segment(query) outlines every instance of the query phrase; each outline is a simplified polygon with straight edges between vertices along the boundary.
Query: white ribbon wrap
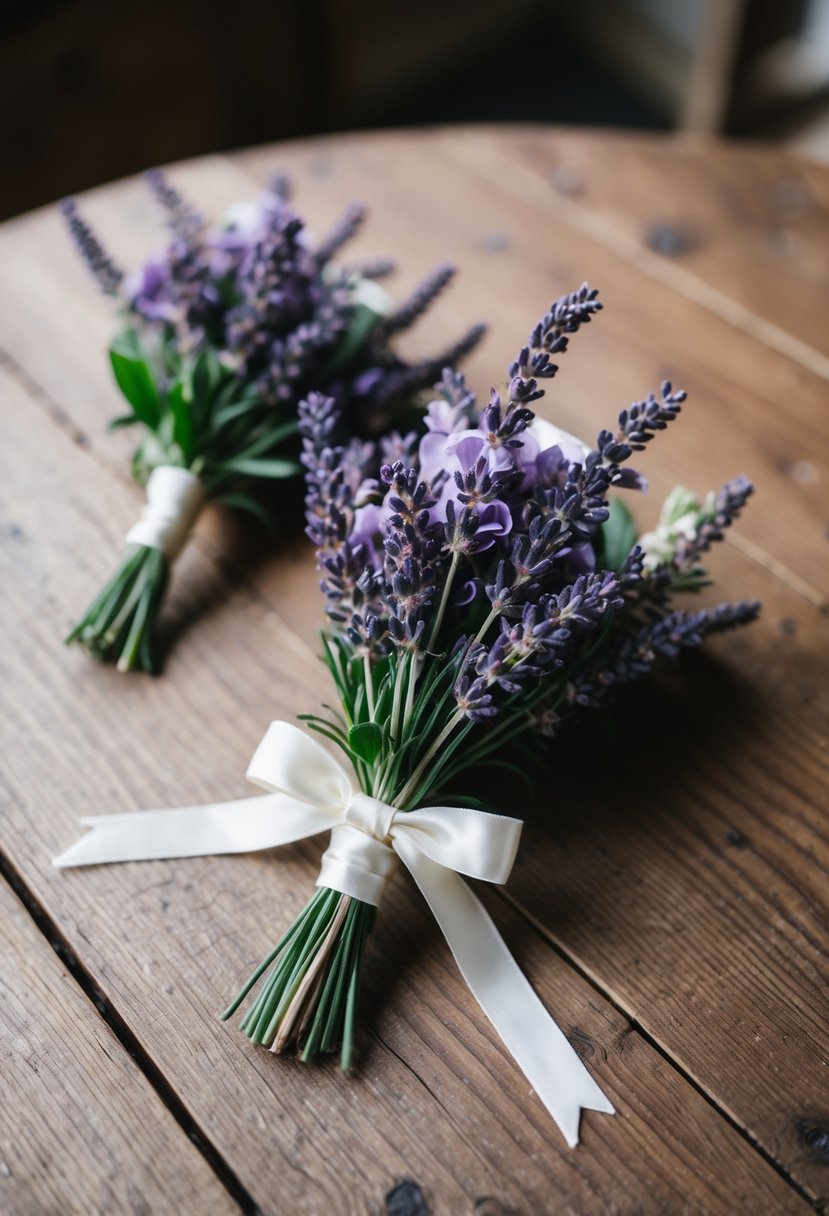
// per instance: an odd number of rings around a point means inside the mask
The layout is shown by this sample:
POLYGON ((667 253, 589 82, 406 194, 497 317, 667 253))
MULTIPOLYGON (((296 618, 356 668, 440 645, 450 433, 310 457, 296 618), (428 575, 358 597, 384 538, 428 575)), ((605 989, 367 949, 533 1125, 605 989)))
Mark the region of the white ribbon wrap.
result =
POLYGON ((140 519, 127 533, 126 540, 128 544, 137 544, 160 550, 171 563, 184 546, 205 500, 204 486, 200 478, 188 470, 180 467, 163 465, 153 469, 147 481, 146 490, 147 500, 140 519))
POLYGON ((392 298, 388 292, 372 279, 360 276, 352 290, 352 299, 364 305, 379 316, 387 316, 391 310, 393 303, 392 298))
POLYGON ((81 823, 93 829, 53 861, 57 868, 111 862, 237 853, 267 849, 331 830, 331 839, 316 883, 377 906, 399 860, 407 867, 440 925, 466 983, 572 1147, 577 1145, 581 1108, 614 1114, 612 1105, 594 1081, 517 966, 485 908, 462 878, 461 874, 500 884, 507 880, 515 858, 522 826, 521 821, 468 808, 434 806, 404 813, 363 793, 355 793, 346 771, 320 744, 290 723, 273 722, 257 748, 246 777, 269 792, 263 796, 212 805, 84 818, 81 823))

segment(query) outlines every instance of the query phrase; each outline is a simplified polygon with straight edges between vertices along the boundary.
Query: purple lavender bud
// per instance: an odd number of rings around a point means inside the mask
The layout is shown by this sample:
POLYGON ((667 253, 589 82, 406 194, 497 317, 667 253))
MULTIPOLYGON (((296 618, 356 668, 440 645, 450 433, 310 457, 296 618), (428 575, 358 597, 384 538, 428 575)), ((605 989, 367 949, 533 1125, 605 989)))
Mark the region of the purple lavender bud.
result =
POLYGON ((459 710, 472 722, 481 722, 496 715, 498 711, 485 680, 479 679, 473 679, 468 675, 464 675, 457 682, 453 690, 453 694, 459 710))
POLYGON ((661 401, 651 393, 645 401, 635 403, 619 413, 616 433, 605 430, 600 432, 597 442, 597 450, 603 463, 609 465, 618 465, 627 460, 633 451, 642 451, 658 431, 664 430, 679 414, 687 395, 683 390, 674 391, 670 382, 665 380, 661 387, 661 401))
POLYGON ((455 267, 443 262, 432 272, 426 278, 402 304, 383 321, 382 330, 386 336, 410 328, 444 289, 455 275, 455 267))
POLYGON ((145 178, 155 197, 165 211, 168 224, 175 235, 188 243, 198 239, 204 228, 204 222, 199 214, 170 183, 161 169, 156 168, 146 172, 145 178))
POLYGON ((316 263, 321 266, 330 261, 345 244, 354 237, 366 218, 367 210, 361 203, 350 203, 341 217, 316 249, 314 255, 316 263))

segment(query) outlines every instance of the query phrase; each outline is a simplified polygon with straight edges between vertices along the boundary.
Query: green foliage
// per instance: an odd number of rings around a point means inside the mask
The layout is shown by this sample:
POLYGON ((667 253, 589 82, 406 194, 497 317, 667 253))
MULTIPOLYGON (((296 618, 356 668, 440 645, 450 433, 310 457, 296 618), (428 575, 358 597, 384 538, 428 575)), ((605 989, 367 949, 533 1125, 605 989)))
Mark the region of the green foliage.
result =
POLYGON ((339 342, 332 357, 321 371, 321 378, 327 380, 333 373, 338 372, 348 364, 365 346, 378 322, 378 314, 364 303, 356 303, 352 309, 349 325, 339 342))
POLYGON ((115 379, 122 393, 132 408, 135 420, 154 430, 160 421, 162 406, 153 371, 146 357, 138 334, 133 329, 126 329, 117 336, 110 349, 110 357, 115 379))
POLYGON ((240 458, 227 462, 224 469, 228 472, 257 478, 276 479, 282 479, 295 475, 301 471, 301 466, 298 461, 281 458, 240 458))
POLYGON ((295 477, 302 469, 295 456, 297 421, 278 409, 263 404, 254 387, 241 381, 232 367, 224 365, 212 346, 193 356, 181 356, 171 337, 144 341, 133 328, 119 332, 109 351, 116 381, 133 412, 115 419, 110 427, 123 427, 141 423, 147 430, 135 453, 133 475, 142 483, 159 464, 188 468, 202 478, 208 496, 263 519, 268 514, 251 490, 258 482, 295 477))
POLYGON ((362 760, 369 765, 373 764, 382 750, 383 742, 383 732, 376 722, 366 721, 357 724, 350 729, 348 736, 348 744, 351 750, 362 760))
POLYGON ((616 571, 620 570, 631 550, 636 543, 638 534, 636 524, 630 510, 619 496, 615 495, 608 500, 609 517, 601 526, 601 533, 603 553, 603 564, 606 568, 616 571))
POLYGON ((115 662, 121 671, 141 670, 154 675, 160 666, 151 624, 156 610, 165 590, 169 572, 167 560, 159 550, 138 545, 129 547, 116 574, 92 604, 84 617, 65 639, 67 644, 77 642, 85 645, 93 656, 103 661, 115 662))

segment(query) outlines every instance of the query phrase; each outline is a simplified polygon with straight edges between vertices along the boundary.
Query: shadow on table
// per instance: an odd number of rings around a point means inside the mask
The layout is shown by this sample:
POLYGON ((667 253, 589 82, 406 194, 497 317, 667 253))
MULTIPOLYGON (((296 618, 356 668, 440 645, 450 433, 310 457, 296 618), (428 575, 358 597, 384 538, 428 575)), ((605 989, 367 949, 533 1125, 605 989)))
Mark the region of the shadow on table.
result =
MULTIPOLYGON (((270 562, 282 560, 292 567, 301 562, 305 568, 312 562, 310 542, 305 538, 301 482, 297 479, 287 482, 274 483, 259 497, 274 523, 270 529, 254 516, 218 505, 211 508, 206 520, 205 539, 190 540, 191 548, 202 547, 201 553, 185 550, 176 566, 158 624, 159 649, 164 662, 183 635, 215 614, 224 612, 233 596, 247 590, 253 594, 253 585, 270 562), (203 550, 209 545, 211 551, 206 561, 203 550)), ((314 590, 313 578, 308 592, 314 590)))
MULTIPOLYGON (((613 707, 578 721, 562 732, 534 773, 535 796, 514 780, 482 770, 467 786, 493 809, 525 820, 524 840, 508 889, 510 901, 559 937, 577 937, 583 948, 591 932, 605 933, 608 886, 629 891, 645 881, 639 870, 650 835, 662 837, 662 847, 678 852, 687 847, 688 820, 714 820, 707 826, 723 850, 747 848, 749 841, 727 820, 726 799, 704 793, 705 784, 716 770, 733 773, 747 737, 762 738, 768 716, 755 688, 714 655, 697 653, 644 684, 625 690, 613 707), (602 913, 593 923, 584 902, 590 889, 603 890, 602 913)), ((394 998, 400 991, 434 983, 434 971, 423 963, 444 949, 440 930, 412 882, 397 882, 390 889, 369 942, 363 981, 364 1034, 378 1034, 385 1007, 416 1019, 417 1000, 394 998)), ((517 958, 524 952, 512 913, 482 889, 483 898, 517 958)))
POLYGON ((503 812, 525 820, 522 845, 508 890, 510 899, 557 935, 577 927, 579 940, 584 943, 591 917, 590 890, 600 890, 596 932, 607 919, 609 887, 623 899, 644 882, 643 868, 655 838, 667 853, 680 854, 689 847, 688 830, 693 827, 695 851, 742 849, 750 843, 729 817, 733 812, 744 826, 746 807, 733 804, 739 793, 738 774, 749 747, 774 746, 766 703, 774 690, 760 690, 711 653, 693 653, 656 677, 625 690, 609 709, 588 714, 561 731, 534 775, 534 795, 501 777, 487 784, 488 798, 503 812))

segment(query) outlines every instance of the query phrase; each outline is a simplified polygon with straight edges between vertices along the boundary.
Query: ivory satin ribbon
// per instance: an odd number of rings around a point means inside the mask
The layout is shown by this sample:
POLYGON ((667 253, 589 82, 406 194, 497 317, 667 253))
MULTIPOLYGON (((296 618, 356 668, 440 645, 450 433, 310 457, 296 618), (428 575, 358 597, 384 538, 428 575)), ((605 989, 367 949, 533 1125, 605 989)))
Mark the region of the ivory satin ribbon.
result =
POLYGON ((363 793, 355 793, 346 770, 319 743, 288 722, 272 722, 247 769, 248 780, 270 792, 262 796, 212 805, 84 818, 81 823, 93 829, 53 861, 56 867, 246 852, 271 848, 330 830, 331 839, 316 883, 376 906, 400 860, 408 869, 440 925, 466 983, 572 1147, 577 1144, 581 1108, 614 1114, 613 1108, 523 976, 482 904, 460 875, 501 884, 507 880, 515 857, 522 827, 521 821, 468 808, 428 807, 404 813, 363 793))
POLYGON ((204 486, 200 478, 188 470, 180 467, 164 465, 153 468, 146 485, 147 500, 140 519, 127 533, 126 540, 128 544, 137 544, 160 550, 171 563, 184 546, 205 500, 204 486))

